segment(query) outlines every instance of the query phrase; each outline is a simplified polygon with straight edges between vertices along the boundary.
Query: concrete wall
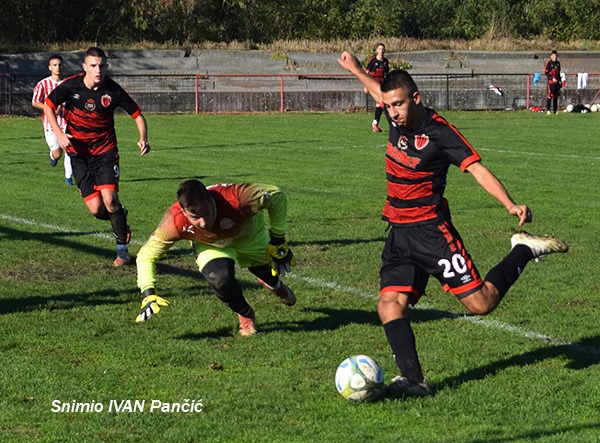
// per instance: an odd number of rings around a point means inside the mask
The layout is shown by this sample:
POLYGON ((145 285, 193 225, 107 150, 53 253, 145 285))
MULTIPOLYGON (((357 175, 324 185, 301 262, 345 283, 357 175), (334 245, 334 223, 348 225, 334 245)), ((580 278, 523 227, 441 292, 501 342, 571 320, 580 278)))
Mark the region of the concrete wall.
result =
MULTIPOLYGON (((145 112, 196 112, 195 74, 210 75, 210 83, 201 83, 198 103, 201 112, 230 112, 279 111, 281 107, 279 77, 241 77, 258 74, 285 74, 283 110, 340 110, 372 106, 357 80, 335 77, 345 73, 336 62, 338 54, 297 53, 275 54, 264 51, 170 51, 108 51, 110 73, 138 102, 145 112), (217 77, 221 74, 240 74, 239 77, 217 77), (309 77, 318 74, 320 78, 309 77)), ((419 51, 408 53, 387 53, 390 59, 404 59, 413 65, 412 73, 424 96, 428 105, 440 110, 447 109, 523 109, 527 100, 527 75, 542 71, 546 54, 527 52, 419 51), (501 86, 506 95, 499 96, 488 90, 489 85, 501 86)), ((0 113, 38 115, 30 103, 32 90, 38 80, 48 75, 47 66, 48 53, 18 55, 0 55, 0 113)), ((560 54, 563 70, 574 75, 578 72, 600 73, 600 54, 589 52, 566 52, 560 54)), ((589 103, 600 86, 598 78, 592 76, 587 90, 577 91, 574 76, 561 96, 561 107, 573 103, 589 103)), ((67 75, 80 72, 84 51, 63 52, 67 75)), ((540 106, 545 100, 543 79, 538 86, 531 85, 529 100, 540 106)))

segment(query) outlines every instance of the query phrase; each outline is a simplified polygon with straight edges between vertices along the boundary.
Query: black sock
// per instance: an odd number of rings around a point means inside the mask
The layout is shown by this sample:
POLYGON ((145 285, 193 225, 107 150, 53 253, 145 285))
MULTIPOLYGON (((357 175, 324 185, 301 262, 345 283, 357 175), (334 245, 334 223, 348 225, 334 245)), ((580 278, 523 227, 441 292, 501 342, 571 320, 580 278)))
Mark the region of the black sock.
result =
POLYGON ((394 358, 401 374, 408 379, 415 382, 420 383, 424 381, 421 366, 417 355, 415 337, 412 329, 409 320, 405 318, 400 318, 389 322, 383 325, 386 336, 394 355, 394 358))
POLYGON ((259 278, 268 285, 273 288, 277 285, 280 280, 278 276, 273 276, 271 271, 271 267, 268 265, 262 265, 254 267, 249 267, 248 270, 257 277, 259 278))
POLYGON ((494 285, 498 290, 502 297, 516 281, 524 269, 527 263, 533 258, 533 254, 530 248, 525 245, 516 245, 503 260, 488 272, 485 279, 494 285))
POLYGON ((101 209, 97 215, 94 217, 100 220, 110 220, 110 215, 105 206, 103 204, 101 208, 101 209))
POLYGON ((114 235, 116 239, 118 245, 122 245, 127 244, 127 215, 122 205, 118 210, 109 214, 110 219, 113 230, 114 235))
POLYGON ((383 111, 383 108, 378 106, 379 107, 376 107, 374 118, 377 122, 379 122, 383 111))

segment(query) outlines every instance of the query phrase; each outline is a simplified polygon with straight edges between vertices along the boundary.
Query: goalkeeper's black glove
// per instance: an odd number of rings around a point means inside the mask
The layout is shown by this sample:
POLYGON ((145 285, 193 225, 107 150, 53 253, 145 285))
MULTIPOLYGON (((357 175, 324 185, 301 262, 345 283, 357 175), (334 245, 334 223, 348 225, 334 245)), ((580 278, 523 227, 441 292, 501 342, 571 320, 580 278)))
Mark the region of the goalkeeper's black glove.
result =
POLYGON ((289 246, 285 240, 285 235, 277 235, 270 231, 270 240, 267 249, 267 258, 272 270, 272 274, 275 276, 279 275, 282 276, 291 271, 292 266, 295 266, 295 260, 292 252, 289 246))
POLYGON ((161 306, 164 307, 169 306, 169 302, 165 299, 156 295, 155 288, 144 290, 141 296, 145 296, 144 297, 141 304, 141 308, 140 312, 135 321, 137 323, 145 322, 147 320, 153 315, 157 314, 160 310, 161 306))

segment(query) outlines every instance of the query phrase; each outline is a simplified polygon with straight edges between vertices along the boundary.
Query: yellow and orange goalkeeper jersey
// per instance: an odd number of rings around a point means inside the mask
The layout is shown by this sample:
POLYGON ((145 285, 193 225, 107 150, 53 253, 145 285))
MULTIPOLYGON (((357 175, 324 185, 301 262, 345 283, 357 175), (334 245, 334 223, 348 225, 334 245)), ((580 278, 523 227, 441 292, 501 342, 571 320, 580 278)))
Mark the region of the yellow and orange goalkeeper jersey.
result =
POLYGON ((222 184, 206 187, 215 203, 216 211, 216 219, 210 230, 205 230, 194 227, 185 216, 178 202, 168 208, 158 226, 140 250, 137 257, 138 285, 142 291, 154 286, 156 279, 156 263, 170 248, 174 243, 180 240, 187 240, 211 245, 217 248, 227 247, 234 241, 243 239, 252 233, 252 218, 265 209, 269 215, 270 230, 277 235, 285 235, 287 228, 287 201, 284 193, 277 187, 273 185, 250 183, 239 184, 222 184))

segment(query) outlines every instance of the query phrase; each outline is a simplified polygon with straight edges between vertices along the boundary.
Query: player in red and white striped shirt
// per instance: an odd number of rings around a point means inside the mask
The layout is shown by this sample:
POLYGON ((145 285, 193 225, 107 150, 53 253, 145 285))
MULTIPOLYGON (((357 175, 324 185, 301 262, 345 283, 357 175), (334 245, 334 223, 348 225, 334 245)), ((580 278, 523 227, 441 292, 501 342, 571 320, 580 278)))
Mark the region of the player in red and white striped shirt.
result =
MULTIPOLYGON (((52 54, 48 61, 48 68, 51 75, 39 81, 34 88, 32 100, 32 106, 37 109, 43 111, 45 99, 63 79, 63 57, 57 54, 52 54)), ((58 140, 51 127, 44 113, 42 111, 42 121, 44 129, 46 141, 50 150, 50 165, 54 167, 63 154, 63 150, 60 147, 58 140)), ((70 186, 73 185, 72 169, 69 155, 64 155, 65 183, 70 186)), ((61 130, 64 132, 66 127, 66 122, 64 118, 64 107, 60 106, 56 112, 57 120, 61 130)))

